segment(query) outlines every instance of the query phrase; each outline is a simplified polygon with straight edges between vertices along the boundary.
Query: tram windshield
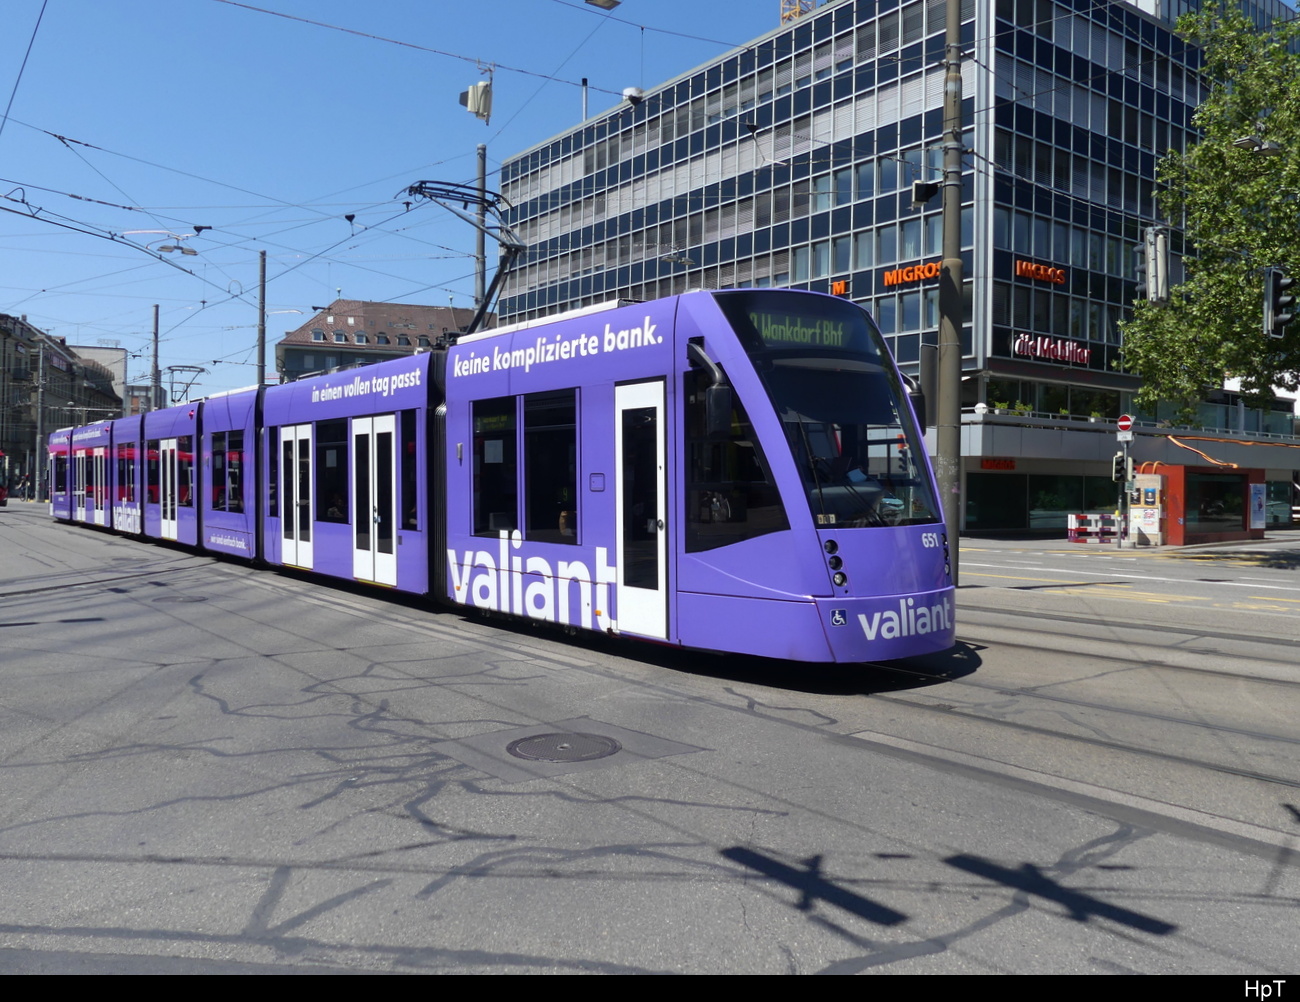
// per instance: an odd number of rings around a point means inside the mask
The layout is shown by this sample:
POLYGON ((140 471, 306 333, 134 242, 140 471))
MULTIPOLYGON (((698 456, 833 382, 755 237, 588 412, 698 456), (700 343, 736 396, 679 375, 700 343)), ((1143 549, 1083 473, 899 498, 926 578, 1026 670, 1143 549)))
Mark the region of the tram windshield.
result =
POLYGON ((888 356, 882 338, 868 314, 851 302, 771 290, 718 293, 716 298, 755 365, 780 418, 818 526, 861 527, 924 524, 941 522, 933 484, 921 451, 925 448, 904 401, 904 389, 888 356))

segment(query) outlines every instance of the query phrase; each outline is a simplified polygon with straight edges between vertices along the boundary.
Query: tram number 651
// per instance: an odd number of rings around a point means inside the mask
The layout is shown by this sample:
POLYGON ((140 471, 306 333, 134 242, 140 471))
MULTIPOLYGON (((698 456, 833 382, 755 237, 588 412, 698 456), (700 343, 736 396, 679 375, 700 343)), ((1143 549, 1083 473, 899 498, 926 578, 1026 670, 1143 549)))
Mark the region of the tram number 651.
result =
POLYGON ((938 548, 940 544, 939 534, 934 532, 926 532, 921 534, 921 539, 923 547, 928 548, 938 548))

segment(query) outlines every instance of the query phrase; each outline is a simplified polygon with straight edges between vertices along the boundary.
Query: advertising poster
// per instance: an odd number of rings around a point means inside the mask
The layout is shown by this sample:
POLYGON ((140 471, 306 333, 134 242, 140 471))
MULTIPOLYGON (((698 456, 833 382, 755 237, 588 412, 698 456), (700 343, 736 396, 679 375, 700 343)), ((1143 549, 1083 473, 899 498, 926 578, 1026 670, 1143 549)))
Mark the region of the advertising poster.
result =
POLYGON ((1266 483, 1253 483, 1249 485, 1250 491, 1250 509, 1249 529, 1264 529, 1266 525, 1266 483))

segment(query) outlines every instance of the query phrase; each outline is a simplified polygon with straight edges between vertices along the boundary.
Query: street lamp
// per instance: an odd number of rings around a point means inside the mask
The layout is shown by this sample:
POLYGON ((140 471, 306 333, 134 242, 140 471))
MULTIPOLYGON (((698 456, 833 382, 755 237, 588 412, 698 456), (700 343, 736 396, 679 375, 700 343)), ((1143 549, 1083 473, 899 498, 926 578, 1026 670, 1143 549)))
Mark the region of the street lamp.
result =
POLYGON ((1248 151, 1260 156, 1277 156, 1282 155, 1284 151, 1280 144, 1271 140, 1265 140, 1255 134, 1251 134, 1233 140, 1231 144, 1234 148, 1248 151))

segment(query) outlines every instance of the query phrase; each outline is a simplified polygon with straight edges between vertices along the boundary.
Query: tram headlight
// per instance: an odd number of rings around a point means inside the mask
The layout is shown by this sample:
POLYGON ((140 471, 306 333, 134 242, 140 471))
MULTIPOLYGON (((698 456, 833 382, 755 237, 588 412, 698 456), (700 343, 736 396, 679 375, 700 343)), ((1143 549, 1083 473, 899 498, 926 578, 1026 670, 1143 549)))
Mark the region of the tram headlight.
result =
POLYGON ((838 570, 842 567, 843 561, 839 556, 831 556, 828 561, 829 567, 833 570, 838 570))
POLYGON ((824 551, 829 555, 837 554, 838 550, 838 545, 836 541, 832 539, 829 539, 824 542, 823 547, 824 551))
POLYGON ((833 576, 833 581, 835 585, 841 587, 847 584, 847 575, 841 571, 837 571, 833 576))

